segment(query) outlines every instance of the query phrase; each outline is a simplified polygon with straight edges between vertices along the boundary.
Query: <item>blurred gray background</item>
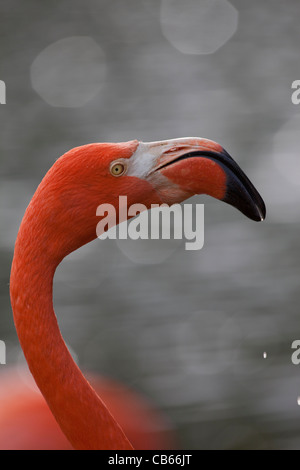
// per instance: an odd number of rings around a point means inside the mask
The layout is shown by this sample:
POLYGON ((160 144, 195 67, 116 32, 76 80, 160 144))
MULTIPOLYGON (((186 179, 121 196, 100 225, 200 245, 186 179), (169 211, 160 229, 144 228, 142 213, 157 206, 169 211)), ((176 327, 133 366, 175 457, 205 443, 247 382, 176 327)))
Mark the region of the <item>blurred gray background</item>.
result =
POLYGON ((1 1, 0 79, 6 81, 7 105, 0 105, 0 224, 0 337, 7 345, 7 365, 0 365, 0 388, 2 371, 23 359, 13 324, 8 289, 10 267, 17 230, 27 205, 41 179, 57 157, 69 149, 89 142, 139 140, 147 141, 189 136, 203 136, 220 142, 239 163, 261 193, 267 205, 267 220, 261 224, 254 223, 231 207, 207 197, 197 196, 192 201, 205 204, 205 245, 200 252, 185 251, 183 243, 167 242, 134 243, 97 240, 65 259, 55 277, 55 308, 64 338, 76 355, 81 368, 114 378, 142 393, 167 417, 181 449, 300 449, 300 369, 291 362, 291 342, 300 338, 299 301, 300 158, 299 153, 300 106, 291 103, 291 83, 300 78, 300 59, 299 4, 294 0, 237 1, 215 0, 141 0, 31 1, 1 1))

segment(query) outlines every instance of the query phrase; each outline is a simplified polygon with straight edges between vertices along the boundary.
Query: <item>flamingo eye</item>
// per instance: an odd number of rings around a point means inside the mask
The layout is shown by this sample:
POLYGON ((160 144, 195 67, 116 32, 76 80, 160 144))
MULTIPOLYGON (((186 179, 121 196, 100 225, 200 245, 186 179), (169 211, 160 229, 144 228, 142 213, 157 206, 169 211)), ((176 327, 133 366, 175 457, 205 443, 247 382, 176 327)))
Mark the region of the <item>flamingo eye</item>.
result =
POLYGON ((111 174, 114 176, 120 176, 124 174, 126 170, 124 163, 120 162, 115 162, 111 165, 110 170, 111 174))

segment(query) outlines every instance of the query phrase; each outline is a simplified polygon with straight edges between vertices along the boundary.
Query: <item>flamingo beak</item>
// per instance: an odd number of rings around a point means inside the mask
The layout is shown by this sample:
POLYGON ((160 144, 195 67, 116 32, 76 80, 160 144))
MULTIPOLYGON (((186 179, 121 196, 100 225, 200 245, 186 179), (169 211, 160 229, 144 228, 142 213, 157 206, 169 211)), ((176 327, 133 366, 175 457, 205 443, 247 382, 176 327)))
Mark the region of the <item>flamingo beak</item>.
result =
POLYGON ((151 172, 152 177, 159 174, 166 178, 184 192, 190 196, 194 194, 208 194, 233 206, 249 218, 255 221, 265 220, 266 212, 264 201, 249 179, 228 153, 217 143, 207 139, 193 138, 184 138, 148 144, 157 155, 157 148, 161 149, 151 172))

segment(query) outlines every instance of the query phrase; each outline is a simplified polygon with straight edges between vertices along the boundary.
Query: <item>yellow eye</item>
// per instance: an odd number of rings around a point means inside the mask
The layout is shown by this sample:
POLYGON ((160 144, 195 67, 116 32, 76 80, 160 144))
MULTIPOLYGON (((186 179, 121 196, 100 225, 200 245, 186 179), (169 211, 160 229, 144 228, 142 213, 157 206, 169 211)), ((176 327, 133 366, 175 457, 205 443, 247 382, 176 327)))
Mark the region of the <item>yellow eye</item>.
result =
POLYGON ((111 165, 110 171, 113 176, 120 176, 124 174, 126 169, 125 165, 121 162, 116 162, 111 165))

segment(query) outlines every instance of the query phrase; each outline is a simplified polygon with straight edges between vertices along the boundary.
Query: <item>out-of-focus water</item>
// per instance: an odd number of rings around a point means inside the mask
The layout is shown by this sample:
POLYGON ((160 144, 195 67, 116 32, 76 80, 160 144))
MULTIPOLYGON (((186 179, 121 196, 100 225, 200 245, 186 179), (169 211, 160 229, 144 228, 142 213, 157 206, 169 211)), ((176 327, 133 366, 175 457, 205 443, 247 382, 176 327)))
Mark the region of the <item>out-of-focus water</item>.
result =
POLYGON ((23 213, 40 180, 56 158, 70 148, 90 142, 117 141, 136 139, 147 141, 188 136, 204 136, 220 142, 241 165, 264 197, 267 208, 267 220, 262 224, 253 223, 231 207, 207 197, 196 196, 192 201, 205 203, 205 245, 199 253, 186 251, 183 244, 144 242, 132 250, 132 242, 96 241, 68 257, 58 269, 55 279, 55 307, 64 338, 77 356, 80 367, 118 379, 146 395, 165 413, 177 434, 180 448, 233 448, 300 449, 300 408, 297 402, 300 391, 299 368, 291 363, 291 342, 300 338, 299 307, 300 158, 299 153, 300 106, 291 103, 291 83, 300 77, 300 59, 299 4, 293 0, 240 2, 233 0, 220 20, 217 8, 207 14, 205 1, 188 0, 186 6, 193 14, 182 14, 179 1, 109 0, 23 2, 13 0, 1 2, 0 79, 6 81, 7 105, 0 105, 0 303, 0 338, 7 344, 7 366, 0 365, 0 373, 20 359, 20 349, 13 324, 8 292, 9 274, 14 242, 23 213), (199 15, 199 24, 203 28, 202 12, 212 24, 204 33, 195 26, 195 15, 199 15))

